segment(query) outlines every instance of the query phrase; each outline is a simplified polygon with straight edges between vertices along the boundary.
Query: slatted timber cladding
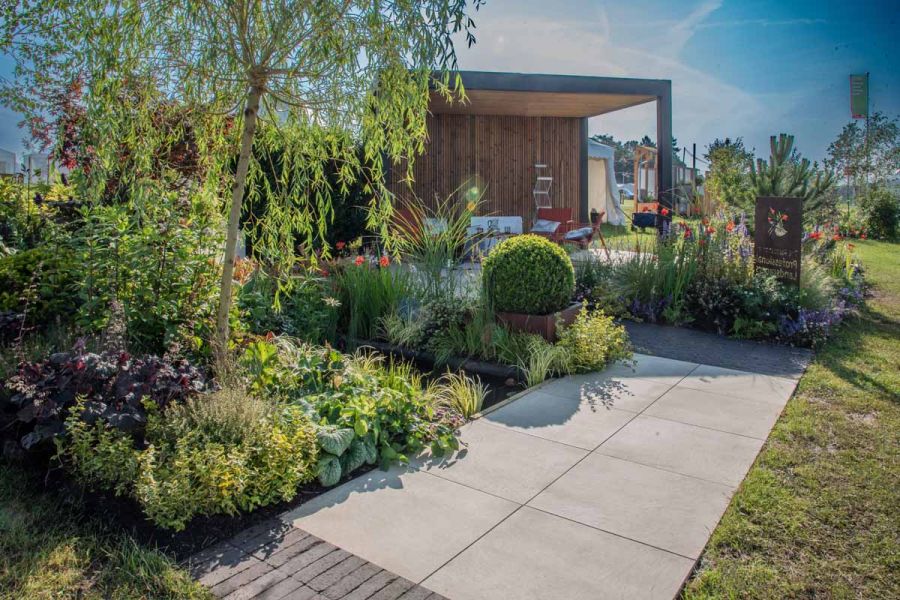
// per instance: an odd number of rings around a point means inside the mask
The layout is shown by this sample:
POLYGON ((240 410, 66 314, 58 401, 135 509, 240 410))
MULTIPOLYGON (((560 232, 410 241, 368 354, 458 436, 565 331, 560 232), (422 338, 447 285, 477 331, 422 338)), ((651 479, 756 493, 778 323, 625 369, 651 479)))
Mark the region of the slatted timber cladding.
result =
POLYGON ((414 195, 433 208, 436 198, 446 198, 468 181, 474 182, 485 191, 480 214, 523 216, 527 227, 535 213, 532 192, 535 181, 534 163, 547 164, 554 179, 551 194, 552 206, 572 208, 576 220, 581 196, 580 184, 581 119, 569 117, 539 117, 483 115, 434 114, 428 117, 428 140, 424 154, 416 158, 413 171, 414 182, 411 189, 402 179, 405 174, 405 166, 392 169, 390 188, 401 203, 414 195))

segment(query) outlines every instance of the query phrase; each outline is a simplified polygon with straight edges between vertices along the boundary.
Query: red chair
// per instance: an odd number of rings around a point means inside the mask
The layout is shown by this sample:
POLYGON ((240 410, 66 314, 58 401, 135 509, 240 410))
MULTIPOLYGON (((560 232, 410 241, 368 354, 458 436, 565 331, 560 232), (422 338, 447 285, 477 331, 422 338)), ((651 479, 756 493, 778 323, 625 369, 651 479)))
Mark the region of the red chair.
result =
POLYGON ((600 227, 606 212, 599 212, 595 224, 579 224, 573 218, 573 208, 538 208, 536 218, 560 223, 559 227, 553 233, 539 232, 533 232, 539 235, 543 235, 552 241, 562 244, 567 243, 573 243, 582 248, 588 248, 595 235, 598 238, 609 259, 610 254, 601 231, 600 227), (567 238, 567 234, 580 229, 591 229, 590 234, 584 237, 575 239, 567 238))

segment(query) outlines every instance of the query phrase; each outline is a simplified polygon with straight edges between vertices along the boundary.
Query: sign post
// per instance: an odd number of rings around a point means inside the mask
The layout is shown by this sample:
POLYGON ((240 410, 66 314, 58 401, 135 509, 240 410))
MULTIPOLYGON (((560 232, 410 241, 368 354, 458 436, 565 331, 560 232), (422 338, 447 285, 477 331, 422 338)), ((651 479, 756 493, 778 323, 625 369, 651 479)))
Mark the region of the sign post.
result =
POLYGON ((850 106, 852 119, 864 119, 868 118, 869 73, 850 75, 850 106))
POLYGON ((781 280, 796 284, 800 282, 801 258, 801 246, 803 229, 802 220, 802 199, 794 197, 757 197, 755 213, 754 258, 756 267, 770 270, 781 280))

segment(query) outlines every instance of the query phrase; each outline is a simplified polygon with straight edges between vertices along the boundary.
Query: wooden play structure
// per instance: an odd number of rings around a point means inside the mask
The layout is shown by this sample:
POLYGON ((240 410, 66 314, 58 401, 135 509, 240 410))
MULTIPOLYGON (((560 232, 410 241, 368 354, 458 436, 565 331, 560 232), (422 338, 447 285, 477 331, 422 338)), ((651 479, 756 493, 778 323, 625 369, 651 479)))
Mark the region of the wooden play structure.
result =
POLYGON ((640 145, 635 147, 634 154, 634 213, 649 212, 657 213, 658 209, 657 173, 658 165, 658 153, 656 148, 640 145))

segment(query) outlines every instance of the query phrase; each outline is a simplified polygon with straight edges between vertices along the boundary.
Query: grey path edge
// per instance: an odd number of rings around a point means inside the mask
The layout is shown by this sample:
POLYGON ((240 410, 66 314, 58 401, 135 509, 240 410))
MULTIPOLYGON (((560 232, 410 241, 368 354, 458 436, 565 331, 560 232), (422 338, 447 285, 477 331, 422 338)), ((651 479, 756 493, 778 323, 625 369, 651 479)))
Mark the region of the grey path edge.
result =
POLYGON ((183 565, 196 580, 210 589, 215 597, 231 600, 448 600, 442 596, 309 534, 274 517, 241 532, 229 539, 208 547, 185 560, 183 565))

